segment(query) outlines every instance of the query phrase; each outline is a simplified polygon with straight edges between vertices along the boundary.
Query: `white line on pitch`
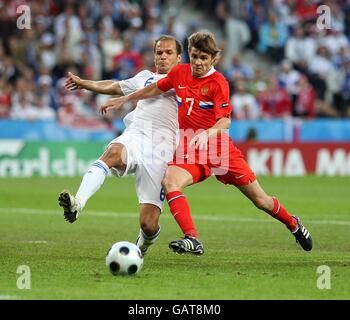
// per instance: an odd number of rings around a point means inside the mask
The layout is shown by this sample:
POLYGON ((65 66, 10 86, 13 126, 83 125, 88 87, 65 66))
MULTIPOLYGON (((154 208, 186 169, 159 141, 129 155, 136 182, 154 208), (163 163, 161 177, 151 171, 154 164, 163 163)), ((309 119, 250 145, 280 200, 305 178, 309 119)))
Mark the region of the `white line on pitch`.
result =
MULTIPOLYGON (((242 222, 261 222, 266 223, 277 222, 273 219, 245 218, 237 217, 213 216, 205 216, 196 215, 192 216, 197 220, 212 221, 242 222)), ((56 215, 63 214, 58 210, 45 210, 41 209, 19 208, 0 208, 0 213, 16 213, 44 215, 56 215)), ((133 218, 138 217, 138 213, 132 212, 120 212, 98 211, 87 211, 83 214, 89 216, 112 217, 126 217, 133 218)), ((343 225, 350 226, 350 221, 338 220, 305 220, 309 222, 315 224, 338 225, 343 225)), ((173 217, 169 214, 169 215, 162 214, 162 219, 169 219, 173 217)))
POLYGON ((21 298, 19 296, 11 295, 0 295, 0 300, 17 300, 21 298))
POLYGON ((24 241, 25 243, 36 244, 45 244, 48 242, 44 240, 33 240, 31 241, 24 241))

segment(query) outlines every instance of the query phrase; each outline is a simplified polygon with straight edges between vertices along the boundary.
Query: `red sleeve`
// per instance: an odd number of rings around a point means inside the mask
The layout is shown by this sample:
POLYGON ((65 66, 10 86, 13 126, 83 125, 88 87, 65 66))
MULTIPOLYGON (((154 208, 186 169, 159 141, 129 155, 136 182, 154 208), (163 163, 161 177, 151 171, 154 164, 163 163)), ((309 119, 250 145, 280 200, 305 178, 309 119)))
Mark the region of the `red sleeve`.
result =
POLYGON ((232 105, 230 99, 230 95, 228 81, 227 83, 226 79, 221 79, 223 80, 218 81, 218 85, 217 85, 214 97, 214 105, 216 121, 217 120, 221 118, 230 118, 232 110, 232 105))
POLYGON ((167 75, 167 76, 157 81, 157 87, 164 92, 176 87, 175 82, 174 80, 176 79, 177 71, 179 66, 177 65, 173 67, 167 75))

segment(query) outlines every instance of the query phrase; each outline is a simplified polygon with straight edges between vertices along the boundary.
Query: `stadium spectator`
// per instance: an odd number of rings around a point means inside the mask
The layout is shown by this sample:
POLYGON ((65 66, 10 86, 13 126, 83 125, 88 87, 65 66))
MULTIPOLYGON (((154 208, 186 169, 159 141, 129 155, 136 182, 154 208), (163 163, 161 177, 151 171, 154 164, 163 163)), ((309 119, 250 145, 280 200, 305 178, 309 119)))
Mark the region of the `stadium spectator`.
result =
POLYGON ((292 115, 298 117, 302 117, 312 119, 316 116, 316 95, 315 91, 309 82, 306 76, 300 76, 298 80, 299 83, 298 86, 299 87, 298 92, 295 98, 295 102, 293 108, 292 115))
POLYGON ((295 0, 284 0, 282 1, 273 1, 274 7, 275 8, 269 8, 269 10, 274 11, 275 11, 281 20, 285 24, 289 34, 292 34, 294 29, 298 27, 300 24, 300 19, 298 14, 296 8, 295 0))
POLYGON ((234 56, 239 53, 247 46, 251 39, 251 36, 249 28, 247 24, 244 20, 238 19, 231 15, 227 5, 223 2, 219 2, 216 9, 216 14, 223 22, 223 33, 226 39, 226 50, 223 63, 225 67, 230 63, 230 57, 234 56))
POLYGON ((28 97, 25 93, 19 93, 17 97, 16 102, 13 103, 13 107, 11 111, 11 118, 17 120, 22 120, 33 121, 38 119, 38 112, 34 105, 30 102, 30 100, 28 97))
POLYGON ((48 68, 51 69, 56 65, 57 61, 57 53, 55 49, 55 38, 53 34, 47 32, 43 34, 41 38, 40 57, 39 57, 41 65, 43 65, 48 68))
POLYGON ((266 90, 267 86, 267 81, 265 78, 265 76, 262 69, 258 68, 257 67, 254 71, 254 73, 253 78, 249 80, 247 85, 248 87, 248 91, 254 95, 256 97, 257 97, 259 93, 266 90))
POLYGON ((349 40, 341 31, 341 27, 337 26, 333 28, 328 30, 328 33, 322 43, 328 50, 330 54, 331 59, 335 57, 343 47, 346 51, 349 51, 350 47, 349 40))
POLYGON ((25 80, 24 76, 21 76, 17 78, 15 85, 15 89, 12 93, 12 95, 11 100, 13 104, 14 109, 15 105, 19 105, 20 96, 24 96, 24 98, 21 98, 23 103, 24 101, 30 104, 33 104, 34 100, 34 95, 35 91, 33 87, 36 84, 25 80))
POLYGON ((57 42, 64 39, 67 45, 67 49, 70 55, 73 55, 77 45, 78 45, 83 35, 80 18, 75 14, 74 8, 72 3, 67 3, 63 12, 58 15, 55 19, 54 24, 54 31, 57 38, 57 42))
POLYGON ((113 70, 113 56, 120 54, 123 50, 123 42, 121 38, 121 34, 119 28, 113 28, 110 37, 109 32, 105 32, 101 33, 100 43, 101 45, 102 53, 103 67, 104 71, 103 78, 111 78, 113 70))
POLYGON ((266 13, 262 4, 261 4, 259 0, 254 0, 246 3, 246 19, 251 35, 251 40, 249 44, 248 43, 248 47, 253 49, 257 48, 257 46, 259 42, 259 35, 260 29, 263 24, 266 20, 266 13))
POLYGON ((81 40, 80 45, 76 49, 74 55, 72 56, 75 63, 82 66, 82 72, 84 77, 90 79, 100 79, 102 74, 102 58, 101 53, 99 49, 95 43, 88 37, 84 36, 81 40))
POLYGON ((35 105, 37 114, 36 119, 39 120, 55 120, 56 116, 55 110, 51 108, 47 103, 43 96, 39 95, 35 97, 35 105))
POLYGON ((38 79, 38 93, 42 98, 44 105, 48 106, 56 112, 58 108, 56 98, 54 91, 52 87, 52 80, 51 76, 47 75, 40 75, 38 79))
POLYGON ((296 69, 306 74, 308 68, 308 64, 309 64, 316 53, 317 45, 314 39, 305 35, 305 31, 303 25, 298 25, 295 29, 292 37, 288 38, 285 49, 285 55, 286 59, 290 60, 293 64, 296 69))
POLYGON ((269 16, 268 21, 264 23, 261 27, 259 35, 259 40, 258 49, 261 53, 266 55, 272 62, 279 63, 284 57, 284 48, 287 40, 288 34, 285 24, 280 21, 278 21, 278 17, 274 14, 271 13, 269 16))
POLYGON ((133 45, 133 50, 139 52, 141 52, 149 48, 153 48, 154 41, 162 35, 163 28, 156 17, 151 17, 146 21, 143 31, 142 29, 137 32, 138 33, 134 36, 133 45))
POLYGON ((271 76, 269 80, 267 89, 259 94, 257 98, 261 106, 262 118, 267 119, 275 118, 290 117, 292 114, 292 102, 290 97, 287 91, 279 86, 278 80, 275 76, 271 76))
POLYGON ((11 114, 11 104, 12 106, 11 99, 11 91, 12 89, 10 84, 6 82, 4 78, 0 76, 0 118, 9 118, 11 114))
POLYGON ((297 71, 292 68, 292 65, 290 61, 286 60, 284 60, 280 65, 280 72, 278 76, 279 83, 282 88, 286 89, 291 98, 292 102, 292 106, 294 107, 295 101, 297 96, 299 92, 299 82, 301 74, 297 71))
POLYGON ((296 11, 301 21, 305 23, 315 21, 315 20, 317 16, 317 3, 313 0, 296 0, 296 11))
POLYGON ((112 66, 113 73, 113 77, 117 79, 124 79, 132 77, 135 74, 142 69, 143 65, 142 63, 142 59, 139 53, 133 50, 132 49, 132 44, 130 39, 124 39, 123 44, 123 51, 113 57, 112 62, 113 60, 113 68, 112 66))
POLYGON ((10 37, 15 33, 16 27, 16 23, 17 15, 16 11, 17 7, 17 3, 14 1, 2 1, 1 5, 0 18, 0 35, 1 43, 4 49, 5 54, 8 55, 10 54, 9 41, 10 37))
POLYGON ((350 60, 350 52, 349 48, 345 47, 340 47, 339 51, 333 56, 332 61, 332 62, 334 66, 337 70, 342 70, 343 66, 346 62, 350 60))
POLYGON ((350 58, 349 60, 345 60, 342 65, 341 71, 342 75, 342 81, 341 96, 339 104, 337 107, 338 111, 339 111, 341 116, 344 117, 349 117, 350 115, 349 113, 350 109, 350 58))
POLYGON ((61 126, 76 127, 78 126, 82 123, 79 123, 80 115, 78 111, 78 109, 76 99, 74 95, 64 95, 66 96, 62 97, 60 106, 58 112, 58 120, 61 126))
POLYGON ((335 71, 330 59, 330 55, 328 49, 324 46, 321 45, 318 49, 315 56, 314 56, 309 65, 310 82, 314 87, 316 91, 317 95, 320 100, 324 101, 327 89, 327 79, 331 73, 335 71))
POLYGON ((247 92, 246 88, 246 84, 243 80, 235 83, 235 92, 231 98, 232 105, 234 106, 233 111, 233 118, 237 120, 252 120, 260 118, 260 108, 256 99, 255 96, 247 92))
POLYGON ((350 41, 350 12, 349 5, 347 9, 345 12, 344 23, 343 21, 344 29, 344 33, 350 41))
POLYGON ((245 79, 251 79, 253 76, 253 72, 252 68, 248 65, 242 62, 241 55, 240 53, 236 53, 232 56, 231 63, 227 66, 225 74, 228 79, 234 79, 236 74, 239 73, 245 79))

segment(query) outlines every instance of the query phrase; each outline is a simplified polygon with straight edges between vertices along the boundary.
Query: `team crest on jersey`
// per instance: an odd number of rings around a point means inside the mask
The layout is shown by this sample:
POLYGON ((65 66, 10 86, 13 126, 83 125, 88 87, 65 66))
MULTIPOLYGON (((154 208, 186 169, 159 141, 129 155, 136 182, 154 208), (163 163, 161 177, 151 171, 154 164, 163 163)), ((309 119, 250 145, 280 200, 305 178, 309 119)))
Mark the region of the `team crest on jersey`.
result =
POLYGON ((201 94, 203 94, 203 95, 208 93, 209 89, 208 87, 202 87, 200 90, 201 94))

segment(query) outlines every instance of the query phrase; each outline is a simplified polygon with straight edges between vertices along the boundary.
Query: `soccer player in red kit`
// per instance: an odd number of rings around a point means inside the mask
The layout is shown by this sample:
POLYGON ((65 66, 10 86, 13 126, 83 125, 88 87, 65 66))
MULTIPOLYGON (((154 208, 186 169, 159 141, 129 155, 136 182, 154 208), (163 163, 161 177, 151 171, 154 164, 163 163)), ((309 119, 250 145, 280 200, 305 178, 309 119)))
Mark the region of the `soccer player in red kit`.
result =
POLYGON ((299 217, 290 215, 277 199, 266 194, 239 150, 234 145, 226 132, 230 125, 230 116, 232 109, 230 102, 229 87, 227 82, 223 75, 216 71, 214 67, 218 60, 220 52, 213 34, 209 32, 196 32, 189 37, 189 49, 190 64, 181 64, 173 67, 166 77, 157 82, 126 96, 110 99, 101 106, 101 113, 114 108, 120 108, 126 101, 150 98, 171 89, 175 88, 178 104, 178 117, 180 132, 180 142, 173 160, 168 167, 162 183, 171 212, 184 234, 184 239, 172 241, 169 245, 172 250, 179 253, 189 253, 200 255, 204 253, 203 244, 199 241, 197 232, 190 213, 190 208, 185 196, 182 192, 185 187, 203 181, 213 174, 222 183, 234 185, 259 208, 284 224, 290 230, 304 250, 308 251, 312 250, 312 239, 310 233, 302 224, 299 217))

